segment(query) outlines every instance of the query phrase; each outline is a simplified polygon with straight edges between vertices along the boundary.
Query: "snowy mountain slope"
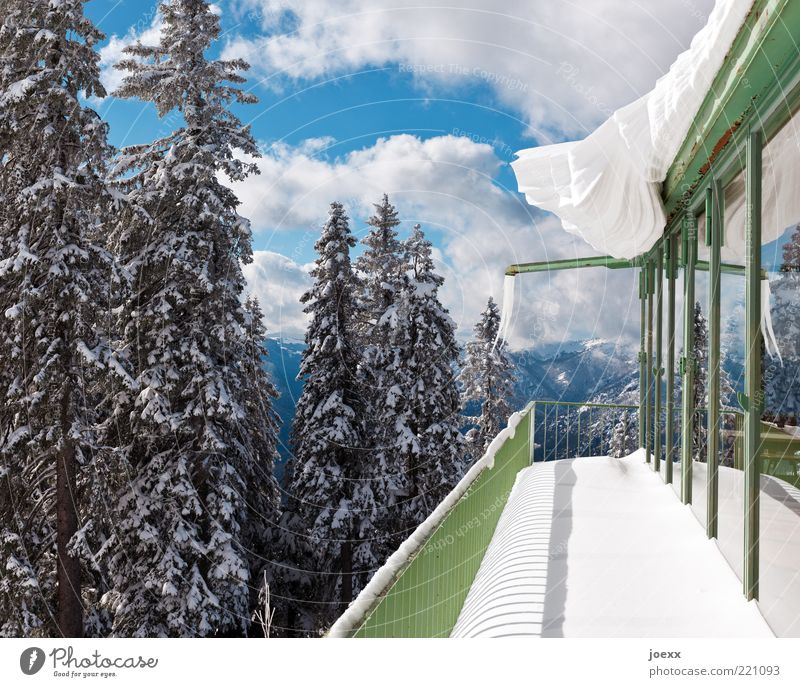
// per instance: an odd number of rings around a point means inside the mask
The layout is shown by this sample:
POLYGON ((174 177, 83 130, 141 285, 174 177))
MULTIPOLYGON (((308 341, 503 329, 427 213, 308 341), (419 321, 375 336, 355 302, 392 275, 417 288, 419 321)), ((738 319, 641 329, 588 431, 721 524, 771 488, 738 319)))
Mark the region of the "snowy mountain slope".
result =
MULTIPOLYGON (((619 403, 638 403, 638 365, 635 351, 627 350, 606 341, 595 339, 588 341, 572 341, 538 347, 534 350, 516 352, 511 356, 516 365, 515 407, 520 408, 533 399, 619 403)), ((304 344, 300 342, 291 342, 268 339, 266 343, 269 356, 265 363, 281 396, 274 405, 281 421, 279 451, 279 458, 276 462, 276 477, 282 478, 284 465, 290 454, 289 434, 296 401, 302 390, 302 383, 296 379, 304 344)))
POLYGON ((607 402, 617 402, 616 397, 638 377, 638 364, 636 360, 636 351, 624 348, 615 343, 596 339, 588 341, 573 341, 534 350, 515 353, 513 357, 517 365, 518 382, 516 386, 517 406, 536 399, 578 402, 583 401, 600 401, 600 396, 607 402))

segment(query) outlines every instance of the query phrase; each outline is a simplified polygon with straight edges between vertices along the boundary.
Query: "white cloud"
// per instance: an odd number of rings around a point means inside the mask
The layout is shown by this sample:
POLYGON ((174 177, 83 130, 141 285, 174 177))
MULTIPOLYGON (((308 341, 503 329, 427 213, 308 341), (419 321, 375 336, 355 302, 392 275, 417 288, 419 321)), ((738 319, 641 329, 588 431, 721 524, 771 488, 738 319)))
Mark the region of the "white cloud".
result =
POLYGON ((251 0, 236 0, 234 13, 250 24, 260 24, 262 35, 230 39, 226 55, 246 57, 268 85, 279 86, 292 79, 318 79, 388 64, 398 72, 412 73, 421 85, 433 85, 439 95, 466 82, 488 85, 495 93, 500 104, 522 114, 523 119, 547 134, 563 130, 577 135, 592 129, 613 110, 647 92, 704 23, 714 0, 683 0, 679 2, 614 0, 532 2, 523 0, 464 0, 455 7, 426 7, 412 0, 251 0))
MULTIPOLYGON (((358 229, 384 191, 389 194, 408 230, 417 221, 440 238, 436 256, 440 273, 447 279, 441 294, 463 337, 468 336, 489 295, 501 301, 504 268, 510 263, 590 255, 591 248, 562 230, 556 218, 533 211, 518 194, 500 188, 495 181, 503 163, 491 147, 460 136, 439 136, 425 140, 405 134, 379 140, 373 145, 328 160, 324 154, 332 141, 310 140, 296 147, 273 145, 258 162, 261 174, 233 186, 243 203, 240 211, 253 221, 254 230, 269 242, 277 232, 296 237, 295 261, 272 253, 259 253, 256 266, 247 269, 247 277, 264 302, 269 330, 296 338, 304 322, 297 299, 307 283, 307 271, 295 262, 317 235, 332 199, 344 202, 358 229)), ((630 331, 630 302, 634 301, 633 315, 638 318, 631 274, 598 270, 518 277, 517 321, 512 331, 512 344, 525 347, 536 341, 592 336, 614 339, 630 331)))
POLYGON ((297 340, 302 340, 306 328, 307 318, 299 299, 311 284, 308 267, 299 265, 288 257, 269 251, 254 251, 253 262, 243 267, 250 291, 258 298, 264 313, 264 320, 269 336, 297 340))

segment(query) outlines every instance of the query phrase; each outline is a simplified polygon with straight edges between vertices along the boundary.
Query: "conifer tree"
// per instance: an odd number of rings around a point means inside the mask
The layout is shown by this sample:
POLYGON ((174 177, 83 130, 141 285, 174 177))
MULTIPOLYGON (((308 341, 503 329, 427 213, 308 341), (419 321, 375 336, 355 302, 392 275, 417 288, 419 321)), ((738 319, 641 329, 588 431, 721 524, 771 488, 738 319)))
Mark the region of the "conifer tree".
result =
POLYGON ((289 466, 288 501, 283 524, 289 547, 290 572, 295 578, 287 586, 295 600, 294 624, 303 632, 313 632, 324 627, 340 613, 363 582, 361 567, 374 565, 368 540, 374 529, 371 520, 375 507, 370 480, 362 481, 364 452, 360 449, 362 442, 363 407, 358 375, 360 357, 355 329, 355 310, 358 285, 350 260, 350 251, 356 242, 350 231, 348 218, 341 203, 332 202, 329 217, 315 246, 319 255, 311 272, 314 283, 301 299, 310 318, 299 375, 304 381, 303 391, 298 401, 292 429, 293 454, 289 466))
MULTIPOLYGON (((363 569, 374 570, 408 534, 411 486, 407 455, 416 438, 403 421, 404 392, 410 385, 404 357, 409 339, 409 322, 400 309, 408 265, 404 245, 398 238, 396 228, 400 223, 395 209, 385 194, 367 223, 373 228, 362 242, 367 248, 355 264, 364 282, 359 303, 359 328, 362 353, 360 381, 365 401, 364 447, 370 454, 363 460, 364 472, 362 478, 370 487, 370 496, 380 509, 369 522, 378 530, 370 545, 362 545, 359 560, 363 569)), ((369 509, 372 505, 365 503, 361 507, 369 509)))
POLYGON ((692 406, 695 411, 692 444, 692 452, 694 460, 705 461, 706 455, 707 428, 705 420, 706 414, 702 411, 706 408, 707 400, 708 346, 708 327, 699 302, 694 304, 694 313, 693 358, 695 366, 692 406))
POLYGON ((799 224, 783 247, 783 262, 778 275, 772 282, 772 318, 777 342, 781 357, 781 363, 764 361, 766 369, 763 376, 766 398, 766 410, 782 419, 800 417, 800 226, 799 224))
POLYGON ((432 245, 417 224, 405 244, 409 262, 409 272, 403 291, 402 313, 409 323, 409 338, 403 363, 411 385, 401 396, 406 416, 397 418, 410 433, 411 440, 405 444, 409 475, 411 480, 410 527, 414 527, 426 517, 455 485, 463 472, 466 449, 460 430, 460 397, 456 379, 459 349, 455 336, 455 324, 439 300, 438 291, 445 280, 436 273, 432 255, 432 245))
POLYGON ((257 298, 251 295, 245 300, 245 354, 243 364, 244 372, 250 383, 242 401, 245 418, 241 433, 242 439, 249 444, 245 447, 251 458, 243 462, 243 480, 246 486, 246 502, 247 514, 242 535, 243 545, 248 554, 251 577, 251 616, 259 607, 259 598, 255 591, 260 586, 263 575, 258 574, 274 554, 272 547, 279 515, 279 490, 273 474, 277 453, 276 448, 279 420, 273 405, 279 394, 263 367, 268 354, 265 345, 267 334, 263 321, 263 312, 257 298))
POLYGON ((238 199, 219 179, 222 175, 236 182, 257 171, 254 164, 241 161, 239 154, 259 155, 252 133, 227 109, 231 102, 252 103, 256 99, 241 91, 243 60, 209 60, 204 52, 220 33, 219 18, 204 0, 169 0, 159 6, 164 21, 159 46, 133 44, 118 67, 128 73, 115 96, 154 102, 160 117, 177 110, 186 124, 160 140, 123 150, 115 170, 125 200, 113 241, 130 281, 130 294, 119 307, 119 335, 135 379, 135 389, 119 388, 112 416, 118 419, 117 460, 129 477, 118 499, 115 534, 108 550, 113 589, 104 600, 114 615, 113 633, 124 636, 156 635, 179 636, 240 635, 247 632, 252 604, 247 546, 253 541, 247 504, 271 500, 276 490, 268 469, 275 443, 274 423, 261 424, 271 415, 271 387, 253 363, 260 354, 246 331, 256 315, 240 302, 245 284, 240 264, 251 261, 250 223, 237 213, 238 199), (254 484, 253 475, 264 475, 254 484))
POLYGON ((477 406, 480 410, 479 414, 466 418, 475 426, 467 433, 467 439, 473 459, 480 458, 493 438, 504 428, 511 413, 511 402, 514 382, 513 363, 505 351, 505 342, 497 340, 500 321, 500 311, 494 300, 490 297, 481 318, 474 328, 474 339, 467 343, 465 361, 460 378, 462 386, 462 405, 466 408, 477 406))
POLYGON ((94 46, 103 36, 83 14, 84 0, 7 0, 0 18, 0 396, 0 567, 0 634, 80 636, 83 632, 85 574, 78 550, 87 512, 88 476, 97 447, 95 400, 97 375, 110 355, 96 312, 106 300, 111 261, 101 242, 100 208, 105 192, 106 127, 96 113, 82 104, 81 96, 104 95, 94 46))
POLYGON ((780 269, 781 273, 800 272, 800 224, 798 224, 787 242, 783 245, 782 250, 783 261, 780 269))
POLYGON ((621 415, 619 420, 614 427, 612 433, 610 443, 610 456, 616 458, 621 458, 631 453, 636 444, 628 412, 626 409, 621 415))

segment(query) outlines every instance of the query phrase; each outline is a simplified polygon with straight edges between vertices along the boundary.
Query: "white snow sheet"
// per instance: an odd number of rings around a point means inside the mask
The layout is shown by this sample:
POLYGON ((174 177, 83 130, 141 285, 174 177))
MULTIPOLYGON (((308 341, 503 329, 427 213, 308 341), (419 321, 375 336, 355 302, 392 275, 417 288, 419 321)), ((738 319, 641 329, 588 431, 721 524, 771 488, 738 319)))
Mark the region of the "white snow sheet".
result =
POLYGON ((508 340, 508 334, 513 317, 516 280, 514 275, 506 275, 504 279, 503 296, 500 313, 501 319, 498 328, 498 332, 493 344, 493 348, 508 340))
POLYGON ((752 0, 717 0, 706 25, 695 35, 688 50, 681 54, 651 92, 615 113, 585 140, 521 150, 512 164, 520 191, 526 194, 528 202, 560 216, 564 229, 580 236, 599 252, 622 258, 632 258, 650 249, 664 230, 665 215, 660 196, 660 186, 752 4, 752 0))
POLYGON ((524 636, 607 637, 768 637, 773 635, 755 603, 744 600, 741 584, 713 541, 707 539, 688 507, 682 505, 672 492, 644 461, 642 450, 622 459, 598 457, 539 463, 521 472, 451 636, 466 637, 524 636))

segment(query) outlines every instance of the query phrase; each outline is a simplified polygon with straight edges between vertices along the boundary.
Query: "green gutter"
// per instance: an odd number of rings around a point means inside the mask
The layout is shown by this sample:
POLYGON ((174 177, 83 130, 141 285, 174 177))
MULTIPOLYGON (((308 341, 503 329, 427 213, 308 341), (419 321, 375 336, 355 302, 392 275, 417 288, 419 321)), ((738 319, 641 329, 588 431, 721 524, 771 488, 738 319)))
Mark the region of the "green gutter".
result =
POLYGON ((687 199, 698 191, 710 167, 731 144, 743 139, 749 124, 760 125, 770 108, 779 107, 777 122, 788 120, 797 103, 793 100, 797 69, 783 69, 796 59, 800 42, 800 3, 789 0, 756 0, 694 119, 693 124, 678 152, 663 183, 662 196, 668 218, 680 211, 687 199))

